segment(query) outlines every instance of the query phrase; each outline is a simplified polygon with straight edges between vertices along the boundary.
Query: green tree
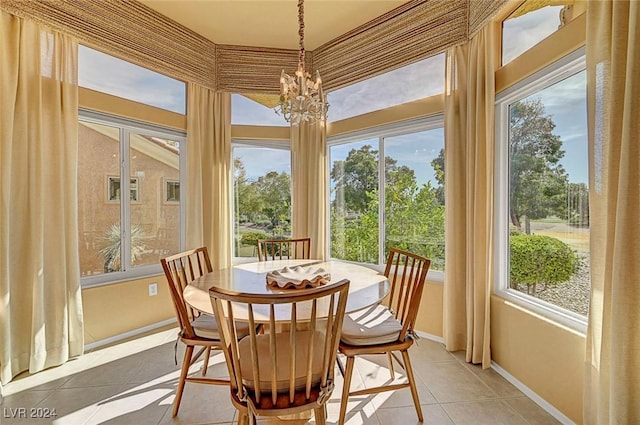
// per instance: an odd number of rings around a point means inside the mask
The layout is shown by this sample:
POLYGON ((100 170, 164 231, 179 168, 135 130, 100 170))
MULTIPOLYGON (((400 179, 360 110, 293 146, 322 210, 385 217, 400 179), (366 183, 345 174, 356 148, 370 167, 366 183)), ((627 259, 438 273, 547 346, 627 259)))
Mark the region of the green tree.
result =
POLYGON ((273 227, 280 226, 284 224, 288 225, 290 219, 291 197, 291 179, 289 174, 285 172, 270 171, 266 175, 259 177, 257 181, 253 184, 261 197, 262 213, 266 215, 273 227))
MULTIPOLYGON (((340 161, 334 164, 331 175, 335 185, 335 197, 331 214, 332 232, 332 255, 343 259, 373 263, 377 263, 379 247, 378 239, 379 207, 378 177, 378 152, 366 145, 357 150, 353 149, 344 161, 340 161)), ((437 191, 429 184, 418 186, 415 171, 406 166, 399 166, 394 158, 385 157, 385 247, 387 251, 391 246, 413 251, 432 258, 444 259, 444 208, 437 198, 437 191)))
POLYGON ((551 116, 545 113, 544 105, 539 99, 516 102, 510 106, 509 141, 510 169, 510 218, 513 225, 522 230, 522 219, 526 220, 524 232, 530 233, 529 220, 546 217, 550 215, 566 216, 566 197, 568 180, 566 170, 558 163, 564 155, 561 138, 553 133, 555 125, 551 116))
POLYGON ((254 222, 261 211, 262 207, 262 201, 260 193, 257 191, 257 187, 250 182, 247 176, 246 170, 241 159, 237 158, 234 161, 234 182, 236 201, 235 205, 236 211, 236 216, 239 221, 247 221, 254 222))
POLYGON ((342 207, 345 211, 362 212, 366 210, 369 203, 371 193, 377 189, 378 185, 378 151, 373 149, 370 145, 364 145, 358 150, 352 149, 344 161, 336 161, 331 171, 331 178, 335 182, 337 190, 341 192, 341 197, 344 201, 342 207))
POLYGON ((434 176, 438 184, 439 185, 435 188, 436 192, 436 196, 440 204, 444 205, 445 201, 444 193, 445 167, 445 159, 444 157, 445 151, 443 147, 440 151, 438 156, 431 161, 431 164, 434 170, 434 176))
POLYGON ((568 220, 571 225, 583 227, 588 227, 590 222, 589 209, 589 191, 587 185, 584 183, 569 183, 568 190, 568 204, 567 208, 568 220))

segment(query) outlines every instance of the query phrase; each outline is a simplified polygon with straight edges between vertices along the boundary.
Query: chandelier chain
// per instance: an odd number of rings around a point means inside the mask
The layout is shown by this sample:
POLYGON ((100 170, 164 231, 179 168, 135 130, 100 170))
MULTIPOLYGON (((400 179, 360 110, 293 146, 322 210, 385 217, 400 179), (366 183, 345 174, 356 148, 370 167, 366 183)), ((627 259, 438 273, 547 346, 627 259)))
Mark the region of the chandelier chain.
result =
POLYGON ((303 0, 298 0, 298 8, 299 38, 299 67, 303 68, 305 59, 304 36, 304 7, 303 0))

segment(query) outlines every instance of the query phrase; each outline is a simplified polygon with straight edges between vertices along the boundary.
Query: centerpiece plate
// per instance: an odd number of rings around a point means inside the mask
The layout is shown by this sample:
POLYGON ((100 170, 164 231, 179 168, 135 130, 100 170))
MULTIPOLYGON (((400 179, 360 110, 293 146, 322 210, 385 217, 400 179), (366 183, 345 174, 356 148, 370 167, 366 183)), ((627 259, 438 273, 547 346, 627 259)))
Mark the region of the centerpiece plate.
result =
POLYGON ((330 281, 330 274, 322 268, 311 266, 297 266, 295 267, 286 267, 282 269, 268 272, 266 276, 267 285, 271 287, 282 289, 291 289, 314 288, 326 284, 330 281))

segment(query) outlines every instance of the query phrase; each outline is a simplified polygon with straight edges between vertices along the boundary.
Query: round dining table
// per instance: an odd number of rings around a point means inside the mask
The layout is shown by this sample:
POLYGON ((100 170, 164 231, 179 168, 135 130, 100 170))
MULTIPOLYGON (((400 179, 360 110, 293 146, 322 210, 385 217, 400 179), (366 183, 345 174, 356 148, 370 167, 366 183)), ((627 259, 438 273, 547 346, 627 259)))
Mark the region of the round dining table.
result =
MULTIPOLYGON (((288 269, 299 267, 304 269, 308 272, 328 273, 329 277, 327 285, 346 279, 350 280, 346 309, 347 314, 378 304, 389 292, 390 284, 384 275, 373 269, 356 264, 337 260, 327 261, 308 259, 304 260, 276 260, 238 264, 233 266, 208 273, 196 279, 186 286, 183 292, 183 297, 188 305, 206 314, 214 314, 209 293, 209 289, 214 286, 243 294, 254 295, 274 294, 274 296, 291 291, 305 290, 303 289, 286 289, 267 285, 267 274, 288 269)), ((282 320, 289 319, 283 315, 282 320)))

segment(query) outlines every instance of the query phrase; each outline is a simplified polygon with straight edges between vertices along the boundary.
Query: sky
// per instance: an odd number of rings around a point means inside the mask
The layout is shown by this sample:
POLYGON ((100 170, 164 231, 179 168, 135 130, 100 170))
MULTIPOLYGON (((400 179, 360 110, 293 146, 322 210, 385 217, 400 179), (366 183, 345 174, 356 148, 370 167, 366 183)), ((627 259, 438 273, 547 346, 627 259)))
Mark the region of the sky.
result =
MULTIPOLYGON (((330 122, 441 93, 444 85, 444 55, 440 54, 413 64, 328 93, 330 122)), ((81 86, 184 114, 186 107, 186 88, 184 83, 80 45, 79 58, 79 82, 81 86)), ((584 148, 586 139, 586 106, 584 76, 571 78, 535 95, 542 99, 547 113, 554 117, 557 125, 554 132, 563 140, 566 153, 562 163, 573 182, 587 181, 587 152, 584 148)), ((560 7, 545 7, 535 12, 504 22, 504 62, 507 62, 558 28, 560 7)), ((420 183, 434 179, 430 163, 443 146, 443 134, 423 133, 395 138, 392 149, 388 146, 386 154, 396 156, 401 165, 407 165, 414 169, 420 183)), ((287 123, 271 109, 240 95, 232 95, 232 123, 283 126, 287 123)), ((249 151, 244 151, 242 157, 249 176, 255 178, 268 172, 289 170, 288 153, 261 149, 259 155, 251 155, 249 151)), ((332 148, 331 154, 334 159, 343 159, 355 144, 332 148)))

